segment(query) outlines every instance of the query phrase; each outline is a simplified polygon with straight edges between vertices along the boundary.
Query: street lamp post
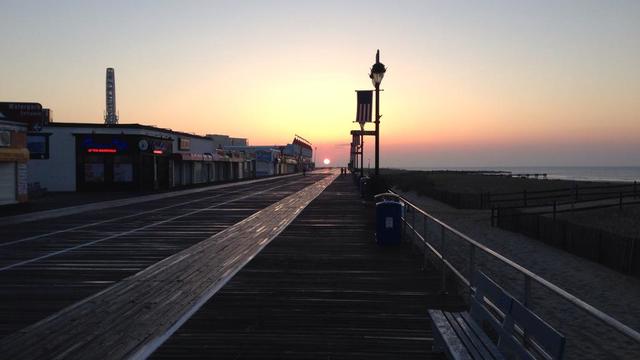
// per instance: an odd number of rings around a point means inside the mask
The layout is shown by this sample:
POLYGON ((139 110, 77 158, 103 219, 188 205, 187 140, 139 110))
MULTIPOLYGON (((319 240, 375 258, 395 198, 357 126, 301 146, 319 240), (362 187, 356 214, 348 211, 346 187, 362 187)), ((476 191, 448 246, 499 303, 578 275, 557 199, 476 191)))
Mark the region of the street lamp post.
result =
POLYGON ((386 71, 384 64, 380 63, 379 56, 380 56, 378 49, 376 55, 376 63, 372 67, 369 75, 375 88, 375 96, 376 100, 375 113, 375 176, 379 175, 379 140, 380 136, 379 131, 379 124, 380 120, 379 109, 379 101, 380 84, 383 78, 386 71))
POLYGON ((360 123, 361 127, 360 144, 360 177, 363 177, 364 175, 363 157, 364 149, 364 123, 360 123))

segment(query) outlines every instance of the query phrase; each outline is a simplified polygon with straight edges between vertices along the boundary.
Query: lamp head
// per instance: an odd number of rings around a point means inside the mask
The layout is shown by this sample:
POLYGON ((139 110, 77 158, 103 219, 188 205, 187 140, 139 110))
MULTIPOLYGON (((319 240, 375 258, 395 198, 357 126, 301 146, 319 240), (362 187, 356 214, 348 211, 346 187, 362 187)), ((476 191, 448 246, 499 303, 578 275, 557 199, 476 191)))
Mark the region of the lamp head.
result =
POLYGON ((370 77, 374 86, 377 87, 379 86, 383 78, 386 71, 386 68, 384 64, 380 63, 379 58, 379 50, 377 50, 376 57, 376 62, 372 67, 370 71, 369 77, 370 77))

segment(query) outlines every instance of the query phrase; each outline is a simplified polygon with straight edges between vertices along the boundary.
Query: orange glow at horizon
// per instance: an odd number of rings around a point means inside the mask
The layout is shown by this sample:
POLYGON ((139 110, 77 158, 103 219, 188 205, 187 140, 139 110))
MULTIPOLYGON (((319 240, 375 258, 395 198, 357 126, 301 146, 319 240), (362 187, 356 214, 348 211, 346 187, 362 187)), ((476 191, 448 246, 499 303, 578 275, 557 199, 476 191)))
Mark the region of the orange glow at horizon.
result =
MULTIPOLYGON (((449 159, 463 159, 467 152, 483 152, 486 159, 510 151, 527 161, 533 158, 517 153, 521 147, 540 154, 539 161, 555 158, 544 151, 553 147, 572 154, 597 150, 636 165, 640 158, 640 81, 639 2, 616 3, 587 2, 578 14, 570 3, 502 2, 489 5, 416 1, 365 7, 349 2, 209 2, 88 4, 38 4, 37 12, 29 2, 14 2, 3 7, 1 24, 3 48, 13 49, 2 56, 0 98, 9 101, 35 101, 52 110, 53 121, 103 123, 105 67, 115 68, 118 110, 121 123, 139 123, 199 134, 220 134, 248 138, 250 145, 287 144, 298 134, 312 142, 318 160, 328 158, 337 166, 348 162, 350 130, 355 129, 356 90, 372 89, 368 75, 377 48, 388 70, 382 82, 380 140, 382 167, 387 159, 418 162, 445 152, 459 154, 449 159), (379 15, 379 8, 386 8, 384 21, 377 24, 377 36, 371 36, 370 19, 379 15)), ((374 138, 366 138, 365 165, 370 155, 374 138)), ((581 160, 596 158, 585 154, 581 160)))

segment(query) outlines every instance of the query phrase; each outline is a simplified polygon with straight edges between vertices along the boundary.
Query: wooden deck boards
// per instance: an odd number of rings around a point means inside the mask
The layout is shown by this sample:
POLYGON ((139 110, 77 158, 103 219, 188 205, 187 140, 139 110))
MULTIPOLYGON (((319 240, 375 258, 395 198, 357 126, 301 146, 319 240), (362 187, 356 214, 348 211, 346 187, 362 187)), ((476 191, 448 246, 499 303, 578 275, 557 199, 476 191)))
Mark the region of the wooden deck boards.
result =
POLYGON ((208 239, 165 259, 122 281, 37 323, 0 340, 0 357, 14 359, 21 358, 101 358, 125 358, 138 353, 144 355, 160 339, 177 326, 186 314, 196 309, 198 304, 203 303, 264 246, 296 217, 300 211, 332 181, 334 177, 329 176, 232 226, 208 239))
MULTIPOLYGON (((438 275, 432 267, 421 272, 422 258, 411 253, 408 247, 382 248, 375 245, 373 237, 373 208, 362 204, 349 178, 341 177, 307 207, 297 219, 242 270, 152 355, 152 359, 280 359, 284 358, 297 359, 418 359, 441 358, 440 354, 433 353, 431 327, 426 310, 439 305, 442 299, 438 294, 438 275)), ((461 299, 456 299, 447 306, 462 305, 461 299)))
POLYGON ((6 226, 0 226, 0 267, 4 266, 114 235, 119 235, 103 241, 9 269, 0 272, 0 338, 36 322, 131 275, 167 257, 206 239, 258 211, 313 183, 327 175, 316 174, 305 177, 279 178, 255 184, 238 184, 232 188, 218 189, 175 197, 58 218, 52 221, 6 226), (169 222, 164 221, 195 210, 202 210, 169 222), (156 222, 162 223, 143 229, 139 228, 156 222))

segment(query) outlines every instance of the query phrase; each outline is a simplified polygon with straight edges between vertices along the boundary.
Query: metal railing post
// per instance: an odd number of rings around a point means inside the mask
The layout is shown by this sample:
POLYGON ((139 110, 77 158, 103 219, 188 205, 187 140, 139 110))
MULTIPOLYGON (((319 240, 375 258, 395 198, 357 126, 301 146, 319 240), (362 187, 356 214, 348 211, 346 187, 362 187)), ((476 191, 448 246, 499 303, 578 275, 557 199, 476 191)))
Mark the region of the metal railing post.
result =
POLYGON ((423 270, 425 270, 427 266, 427 248, 428 250, 427 241, 428 243, 427 236, 427 218, 425 214, 423 212, 423 242, 424 240, 423 247, 423 270))
POLYGON ((473 286, 473 282, 475 269, 475 248, 476 247, 471 244, 470 243, 469 263, 469 281, 471 286, 473 286))
POLYGON ((524 295, 523 304, 526 308, 530 308, 531 288, 531 278, 526 274, 524 274, 524 295))
POLYGON ((446 294, 446 265, 445 260, 446 262, 445 255, 445 229, 444 225, 441 224, 441 244, 440 248, 441 252, 442 267, 441 278, 441 294, 446 294))
MULTIPOLYGON (((526 274, 524 274, 524 298, 523 305, 527 308, 531 309, 531 278, 526 274)), ((524 328, 523 335, 523 342, 525 345, 529 344, 529 337, 527 332, 524 328)))
POLYGON ((412 235, 413 243, 414 247, 417 248, 417 235, 416 237, 417 231, 415 225, 416 215, 416 211, 414 211, 413 214, 412 218, 412 222, 413 236, 412 235))

